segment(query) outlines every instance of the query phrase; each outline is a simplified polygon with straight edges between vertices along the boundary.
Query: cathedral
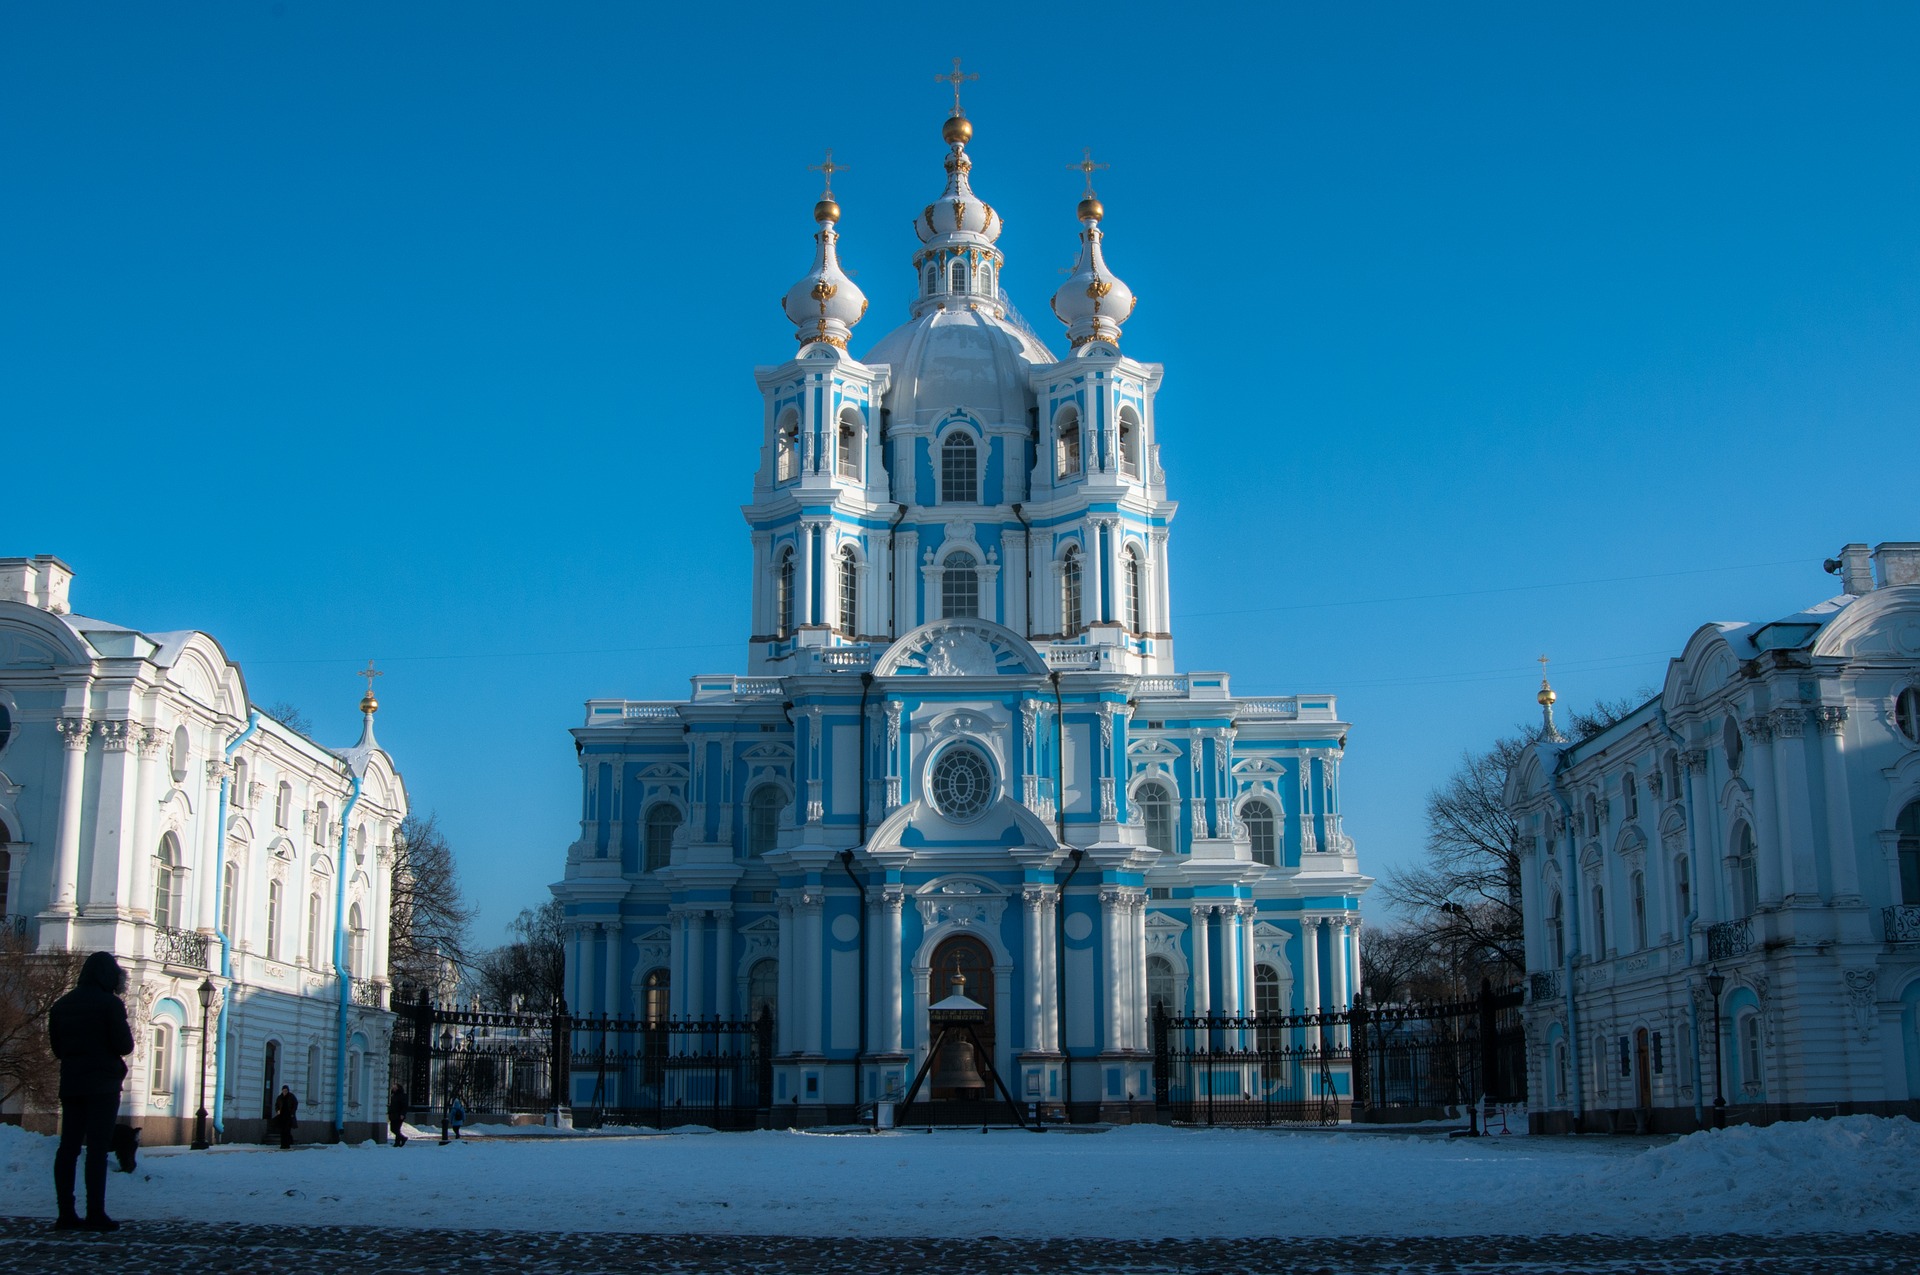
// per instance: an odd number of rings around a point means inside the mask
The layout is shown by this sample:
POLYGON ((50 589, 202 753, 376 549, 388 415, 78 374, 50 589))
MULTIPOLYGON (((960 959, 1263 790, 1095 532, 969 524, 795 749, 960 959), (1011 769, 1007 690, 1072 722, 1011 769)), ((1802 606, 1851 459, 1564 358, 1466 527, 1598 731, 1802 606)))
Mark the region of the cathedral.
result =
POLYGON ((915 216, 914 295, 907 320, 856 358, 849 351, 868 302, 842 265, 830 158, 809 271, 784 294, 798 349, 754 374, 763 401, 760 462, 745 515, 753 556, 747 673, 695 676, 685 701, 592 700, 574 737, 582 772, 581 830, 554 891, 568 920, 568 1001, 576 1013, 655 1022, 773 1020, 772 1108, 792 1123, 833 1123, 905 1094, 928 1059, 931 1009, 957 992, 974 1005, 980 1060, 1022 1105, 1059 1119, 1149 1119, 1153 1111, 1151 1017, 1299 1013, 1348 1006, 1359 983, 1358 903, 1370 884, 1342 827, 1339 769, 1348 731, 1330 695, 1236 696, 1225 672, 1177 671, 1170 622, 1169 530, 1176 510, 1160 463, 1155 398, 1164 369, 1121 352, 1135 297, 1106 262, 1102 205, 1089 185, 1077 208, 1079 259, 1051 302, 1066 339, 1063 358, 1017 313, 1003 288, 1002 214, 973 189, 972 124, 957 108, 944 125, 944 189, 915 216))

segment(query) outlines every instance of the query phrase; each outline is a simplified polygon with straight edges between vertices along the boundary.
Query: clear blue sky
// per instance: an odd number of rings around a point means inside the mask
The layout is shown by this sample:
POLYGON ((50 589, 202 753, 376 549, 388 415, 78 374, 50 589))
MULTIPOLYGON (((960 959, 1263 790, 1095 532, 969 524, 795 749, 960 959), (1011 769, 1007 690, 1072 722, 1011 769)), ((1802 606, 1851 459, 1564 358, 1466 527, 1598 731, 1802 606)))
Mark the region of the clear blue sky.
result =
POLYGON ((1126 349, 1167 366, 1158 422, 1174 497, 1174 627, 1182 667, 1229 669, 1242 692, 1334 691, 1354 725, 1345 775, 1349 828, 1376 874, 1419 853, 1422 799, 1462 751, 1529 715, 1542 650, 1569 706, 1651 685, 1697 623, 1783 614, 1835 590, 1818 563, 1845 541, 1920 538, 1920 9, 1912 5, 1335 5, 1176 13, 1174 6, 1030 7, 288 4, 10 4, 0 10, 0 553, 56 552, 77 567, 76 608, 144 629, 206 628, 244 665, 255 700, 300 703, 328 742, 352 740, 361 661, 382 662, 380 737, 456 841, 487 940, 559 875, 578 809, 571 727, 588 696, 674 697, 695 671, 739 671, 748 621, 747 500, 761 415, 751 372, 794 348, 776 299, 807 267, 820 151, 842 160, 843 258, 872 300, 856 353, 906 316, 912 215, 941 188, 942 70, 967 59, 977 189, 1006 215, 1007 288, 1060 349, 1046 302, 1073 253, 1080 147, 1103 158, 1108 260, 1141 297, 1126 349))

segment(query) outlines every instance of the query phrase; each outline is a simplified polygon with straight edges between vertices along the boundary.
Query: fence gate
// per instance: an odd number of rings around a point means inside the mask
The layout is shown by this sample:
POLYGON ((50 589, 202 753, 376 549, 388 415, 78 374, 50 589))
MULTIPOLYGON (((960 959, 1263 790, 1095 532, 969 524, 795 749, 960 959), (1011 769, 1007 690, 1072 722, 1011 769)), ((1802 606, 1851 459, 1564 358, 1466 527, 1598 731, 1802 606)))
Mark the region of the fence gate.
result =
POLYGON ((1175 1122, 1214 1125, 1331 1125, 1339 1122, 1345 1103, 1343 1082, 1349 1065, 1345 1016, 1333 1013, 1293 1016, 1262 1015, 1234 1018, 1168 1016, 1162 1007, 1151 1020, 1155 1059, 1155 1099, 1157 1108, 1175 1122))
POLYGON ((1397 1109, 1408 1115, 1487 1100, 1499 1103, 1524 1102, 1526 1095, 1525 1042, 1519 1011, 1524 995, 1518 986, 1497 992, 1485 981, 1477 997, 1455 1001, 1385 1006, 1357 1002, 1351 1013, 1354 1107, 1359 1120, 1397 1109))

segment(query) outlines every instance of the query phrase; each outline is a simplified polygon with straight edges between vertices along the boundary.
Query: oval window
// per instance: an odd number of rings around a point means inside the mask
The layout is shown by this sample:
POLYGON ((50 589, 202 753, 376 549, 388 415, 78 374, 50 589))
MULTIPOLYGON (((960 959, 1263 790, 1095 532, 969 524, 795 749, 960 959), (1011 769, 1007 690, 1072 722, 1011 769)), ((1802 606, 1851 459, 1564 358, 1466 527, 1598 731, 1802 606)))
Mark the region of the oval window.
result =
POLYGON ((992 772, 985 759, 971 748, 953 748, 937 761, 931 776, 931 793, 935 806, 949 819, 964 820, 974 818, 984 811, 992 798, 993 786, 992 772))

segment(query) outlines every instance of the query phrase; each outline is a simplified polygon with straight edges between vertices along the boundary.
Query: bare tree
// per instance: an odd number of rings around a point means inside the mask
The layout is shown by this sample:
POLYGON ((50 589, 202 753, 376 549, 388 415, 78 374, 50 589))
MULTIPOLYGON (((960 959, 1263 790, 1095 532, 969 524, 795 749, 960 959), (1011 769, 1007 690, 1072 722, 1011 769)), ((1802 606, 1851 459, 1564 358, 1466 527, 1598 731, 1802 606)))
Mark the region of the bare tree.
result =
POLYGON ((0 1107, 18 1098, 37 1107, 52 1107, 57 1096, 59 1065, 52 1055, 47 1034, 47 1017, 54 1001, 74 987, 84 958, 80 953, 35 953, 31 940, 7 927, 0 927, 0 1107))
POLYGON ((475 911, 460 890, 452 847, 438 826, 436 814, 408 814, 395 838, 391 877, 389 964, 396 985, 437 987, 446 982, 448 969, 468 964, 468 933, 475 911))
POLYGON ((1590 710, 1570 712, 1569 727, 1575 740, 1582 741, 1589 739, 1622 720, 1658 693, 1653 688, 1644 686, 1634 693, 1609 700, 1604 699, 1596 702, 1590 710))
POLYGON ((506 1009, 517 1003, 526 1007, 544 1009, 562 1000, 565 993, 565 955, 564 914, 559 900, 552 898, 537 908, 524 909, 509 926, 510 942, 482 953, 472 968, 484 1000, 492 1007, 506 1009))
POLYGON ((291 702, 282 700, 266 706, 255 706, 263 715, 272 718, 293 731, 310 739, 313 737, 313 726, 302 710, 291 702))
POLYGON ((1367 1000, 1377 1006, 1443 998, 1451 994, 1450 974, 1431 937, 1417 930, 1369 926, 1361 931, 1362 990, 1367 1000))

